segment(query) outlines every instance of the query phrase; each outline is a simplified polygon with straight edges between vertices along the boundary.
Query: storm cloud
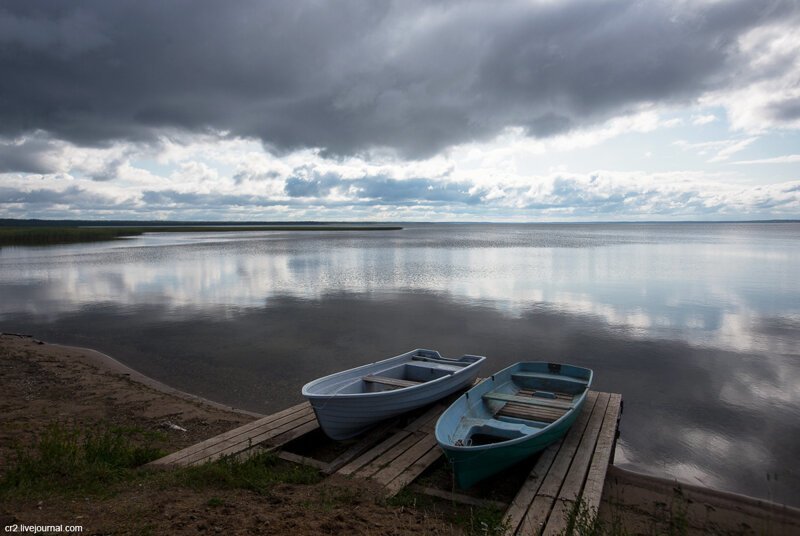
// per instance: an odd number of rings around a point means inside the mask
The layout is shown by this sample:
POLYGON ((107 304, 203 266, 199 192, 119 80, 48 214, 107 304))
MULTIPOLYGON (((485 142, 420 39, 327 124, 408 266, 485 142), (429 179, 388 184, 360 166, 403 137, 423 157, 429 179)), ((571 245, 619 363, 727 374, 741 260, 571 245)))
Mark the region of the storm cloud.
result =
MULTIPOLYGON (((114 141, 148 142, 169 130, 258 138, 274 152, 315 146, 335 156, 387 148, 406 158, 423 158, 458 143, 489 139, 509 127, 521 128, 528 136, 549 136, 605 120, 652 103, 688 102, 705 93, 776 77, 775 70, 748 68, 756 50, 742 48, 740 38, 761 25, 799 20, 797 4, 790 1, 652 2, 569 0, 562 2, 317 2, 115 1, 94 0, 81 3, 6 1, 0 9, 0 136, 11 140, 36 130, 79 146, 105 146, 114 141)), ((35 161, 0 153, 2 167, 35 172, 45 168, 35 161)), ((796 101, 770 104, 771 119, 777 121, 797 119, 796 101)), ((309 187, 315 185, 294 183, 286 189, 309 187)))

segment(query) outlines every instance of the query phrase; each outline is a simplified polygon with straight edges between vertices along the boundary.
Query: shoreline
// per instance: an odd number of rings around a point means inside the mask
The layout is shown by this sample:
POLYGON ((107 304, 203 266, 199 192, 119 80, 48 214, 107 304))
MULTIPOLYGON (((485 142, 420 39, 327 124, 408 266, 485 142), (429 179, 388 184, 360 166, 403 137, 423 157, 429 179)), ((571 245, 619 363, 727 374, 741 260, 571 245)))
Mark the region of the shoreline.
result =
MULTIPOLYGON (((57 344, 38 340, 30 337, 38 343, 45 344, 55 348, 61 348, 68 351, 78 351, 80 356, 86 363, 111 372, 121 374, 136 382, 159 392, 210 406, 215 408, 240 414, 255 418, 260 418, 266 415, 259 413, 226 405, 203 397, 179 390, 143 374, 122 363, 110 356, 97 350, 89 348, 57 344)), ((15 334, 0 334, 1 335, 17 335, 15 334)))
MULTIPOLYGON (((88 348, 50 343, 36 339, 32 336, 9 333, 0 333, 0 335, 10 335, 22 338, 29 338, 35 342, 53 347, 80 351, 82 356, 89 357, 84 362, 112 372, 129 376, 130 380, 135 381, 162 393, 183 398, 189 401, 198 402, 215 408, 240 414, 255 418, 262 418, 263 414, 226 405, 189 393, 174 388, 164 383, 149 377, 127 366, 110 356, 94 349, 88 348)), ((800 515, 800 508, 792 507, 757 497, 703 486, 682 481, 665 475, 661 476, 651 473, 642 472, 612 464, 615 472, 619 475, 637 479, 643 482, 648 481, 664 486, 679 486, 686 489, 711 495, 718 498, 733 501, 739 501, 758 507, 771 505, 778 509, 788 508, 800 515)))
MULTIPOLYGON (((126 424, 132 423, 162 429, 176 422, 180 425, 168 431, 170 438, 169 448, 181 448, 239 426, 263 415, 222 404, 178 390, 142 374, 101 352, 88 348, 46 343, 27 335, 0 333, 0 342, 4 351, 0 357, 8 357, 15 348, 18 354, 49 368, 46 374, 31 370, 19 372, 18 378, 33 374, 29 382, 39 381, 43 383, 41 391, 25 386, 23 401, 3 400, 3 409, 12 408, 7 417, 20 438, 30 438, 43 428, 46 419, 38 415, 42 409, 52 407, 55 398, 59 407, 49 420, 66 418, 90 426, 104 415, 119 419, 126 424), (75 383, 84 379, 92 385, 84 390, 93 395, 84 400, 61 400, 75 390, 75 383), (58 381, 65 383, 63 394, 58 394, 58 381), (97 390, 96 382, 103 382, 103 390, 97 390)), ((659 515, 673 515, 657 505, 675 504, 684 509, 689 529, 704 534, 710 527, 720 533, 748 533, 747 527, 759 533, 781 527, 778 533, 800 531, 800 509, 758 498, 681 482, 677 480, 638 472, 612 465, 607 474, 599 518, 608 524, 621 517, 625 527, 637 533, 650 531, 655 523, 664 523, 659 515)), ((12 435, 11 431, 0 433, 0 440, 12 435)), ((15 386, 11 377, 12 392, 15 386)))
POLYGON ((800 508, 774 502, 753 496, 686 483, 678 480, 639 472, 617 466, 611 464, 607 477, 617 477, 632 480, 636 480, 643 485, 652 485, 660 488, 667 487, 679 487, 686 492, 701 497, 712 498, 738 504, 744 507, 752 509, 769 509, 776 513, 785 512, 800 517, 800 508))

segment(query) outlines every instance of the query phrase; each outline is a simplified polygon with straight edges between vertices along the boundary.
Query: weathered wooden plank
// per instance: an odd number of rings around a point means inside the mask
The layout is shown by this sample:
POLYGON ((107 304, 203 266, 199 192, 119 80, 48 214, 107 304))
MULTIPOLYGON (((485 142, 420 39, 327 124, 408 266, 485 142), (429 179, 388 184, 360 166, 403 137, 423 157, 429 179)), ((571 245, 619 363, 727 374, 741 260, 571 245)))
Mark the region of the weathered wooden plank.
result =
MULTIPOLYGON (((556 391, 545 391, 548 393, 552 393, 558 399, 573 401, 574 396, 570 394, 556 391)), ((533 396, 538 391, 535 389, 520 389, 517 393, 518 395, 529 396, 533 396)))
POLYGON ((205 460, 204 459, 188 465, 197 465, 208 462, 213 461, 222 457, 232 457, 239 461, 243 461, 264 452, 272 452, 296 438, 313 431, 319 427, 315 420, 282 433, 274 437, 261 442, 250 448, 221 456, 215 456, 205 460))
POLYGON ((567 384, 573 384, 577 386, 585 386, 587 381, 567 376, 563 376, 557 373, 545 373, 537 372, 519 371, 512 373, 512 378, 526 378, 539 379, 563 382, 567 384))
POLYGON ((369 463, 360 469, 355 473, 355 477, 368 478, 373 476, 385 466, 390 463, 413 445, 417 443, 420 438, 415 434, 410 434, 369 463))
POLYGON ((308 457, 296 454, 286 451, 281 451, 276 455, 281 459, 295 463, 312 467, 320 470, 324 470, 328 464, 324 462, 308 457))
POLYGON ((313 418, 298 426, 290 427, 287 424, 287 429, 272 437, 269 437, 261 441, 262 444, 275 448, 282 446, 291 441, 315 430, 319 428, 316 418, 313 418))
POLYGON ((589 422, 585 430, 577 451, 571 463, 570 468, 559 493, 559 498, 573 501, 580 496, 588 469, 594 453, 599 433, 605 417, 609 399, 609 393, 599 393, 589 422))
POLYGON ((488 400, 493 400, 517 403, 523 405, 538 406, 550 408, 567 409, 571 408, 572 404, 563 400, 542 398, 529 396, 520 396, 496 392, 488 392, 482 395, 482 398, 488 400))
POLYGON ((608 467, 611 462, 611 455, 613 450, 621 407, 621 394, 611 394, 602 429, 600 433, 592 462, 587 477, 582 497, 587 509, 596 511, 599 507, 608 467))
POLYGON ((409 387, 421 384, 421 382, 374 375, 367 375, 362 377, 362 380, 369 383, 374 383, 402 388, 409 387))
POLYGON ((286 419, 291 419, 312 414, 313 410, 308 402, 306 402, 257 420, 175 452, 147 464, 153 466, 163 466, 176 464, 188 458, 199 455, 205 452, 213 451, 217 445, 240 441, 276 427, 284 423, 286 419))
POLYGON ((403 430, 411 432, 416 432, 427 426, 435 426, 435 422, 447 406, 438 402, 413 421, 404 427, 403 430))
POLYGON ((546 448, 541 454, 535 465, 520 488, 509 506, 504 517, 507 529, 505 534, 508 536, 516 534, 518 528, 537 492, 548 472, 561 446, 563 441, 560 441, 546 448))
POLYGON ((224 451, 237 450, 245 450, 260 443, 265 438, 272 437, 292 427, 301 425, 311 420, 316 420, 310 405, 307 409, 287 415, 275 420, 260 428, 252 430, 246 433, 227 438, 221 438, 189 453, 173 463, 183 465, 189 465, 224 451))
POLYGON ((437 445, 435 437, 431 434, 426 434, 417 438, 416 442, 408 446, 408 448, 383 468, 371 478, 382 485, 386 486, 414 463, 422 456, 437 445))
POLYGON ((311 408, 310 403, 306 402, 289 408, 280 412, 262 418, 213 437, 170 454, 152 462, 148 465, 154 466, 175 464, 175 462, 192 454, 203 450, 222 441, 233 438, 252 433, 258 433, 257 431, 263 429, 269 429, 274 421, 286 416, 296 413, 309 411, 311 408))
POLYGON ((323 471, 327 474, 332 474, 338 471, 346 465, 352 462, 358 457, 377 445, 380 440, 385 437, 390 429, 395 425, 395 421, 391 421, 370 430, 348 449, 328 464, 323 471))
POLYGON ((537 420, 545 422, 553 422, 566 413, 566 410, 555 410, 548 408, 544 408, 522 407, 516 404, 508 403, 499 410, 496 415, 505 416, 531 420, 537 420))
POLYGON ((338 470, 337 473, 344 475, 349 475, 354 474, 363 467, 407 437, 411 435, 411 432, 405 431, 398 431, 376 446, 355 459, 338 470))
POLYGON ((388 496, 393 496, 414 480, 443 455, 441 450, 436 443, 432 448, 386 486, 388 496))
POLYGON ((580 496, 583 486, 595 448, 599 432, 605 416, 609 398, 608 393, 600 393, 588 424, 585 429, 579 445, 559 491, 558 496, 543 531, 543 536, 553 536, 561 533, 566 529, 568 513, 580 496))
MULTIPOLYGON (((539 458, 515 497, 505 515, 507 530, 506 535, 518 534, 526 514, 548 474, 563 445, 566 437, 557 443, 550 446, 541 453, 539 458)), ((580 429, 584 427, 595 404, 597 393, 590 391, 584 404, 584 408, 572 426, 572 430, 580 429)))
POLYGON ((538 533, 545 522, 571 462, 590 417, 594 410, 597 397, 596 392, 590 401, 587 397, 584 409, 565 437, 557 455, 519 526, 518 533, 523 534, 538 533))
POLYGON ((292 430, 294 434, 287 434, 284 438, 286 442, 319 427, 314 414, 286 421, 279 426, 253 436, 234 438, 212 446, 202 451, 176 461, 174 465, 193 465, 210 461, 232 454, 249 449, 263 442, 292 430))

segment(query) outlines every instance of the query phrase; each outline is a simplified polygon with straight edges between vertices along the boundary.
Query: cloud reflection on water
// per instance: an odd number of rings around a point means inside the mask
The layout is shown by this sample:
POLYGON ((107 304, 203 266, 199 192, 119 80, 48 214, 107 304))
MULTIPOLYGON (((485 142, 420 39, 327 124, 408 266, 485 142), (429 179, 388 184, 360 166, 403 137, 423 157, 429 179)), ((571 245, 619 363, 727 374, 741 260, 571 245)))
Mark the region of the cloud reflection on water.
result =
POLYGON ((458 302, 487 304, 514 317, 533 307, 598 317, 614 328, 643 337, 676 338, 694 343, 734 349, 797 351, 797 340, 766 333, 760 328, 771 318, 798 315, 800 285, 789 275, 800 266, 800 252, 781 242, 774 244, 736 239, 699 241, 689 234, 684 241, 600 240, 597 247, 560 247, 558 239, 552 247, 521 247, 525 237, 489 247, 492 236, 478 243, 460 240, 445 233, 413 230, 422 239, 411 248, 408 243, 396 244, 395 236, 371 237, 302 237, 265 235, 237 240, 228 234, 184 235, 154 235, 139 241, 92 250, 71 249, 60 255, 25 255, 23 250, 0 250, 1 282, 5 296, 0 314, 8 317, 21 312, 56 314, 106 300, 124 306, 159 304, 170 310, 170 316, 211 306, 262 307, 276 296, 292 296, 310 301, 335 292, 441 292, 458 302))
POLYGON ((489 356, 488 369, 496 370, 521 359, 567 360, 596 369, 596 389, 624 393, 626 407, 622 422, 622 444, 629 466, 747 494, 773 498, 800 506, 800 477, 795 468, 800 445, 800 285, 795 275, 800 271, 800 225, 779 228, 736 226, 661 226, 655 230, 634 226, 413 226, 401 233, 299 235, 156 235, 119 243, 41 249, 0 249, 0 330, 33 332, 40 338, 99 348, 151 376, 185 390, 255 411, 273 411, 299 399, 299 386, 315 377, 423 345, 449 354, 476 353, 489 356), (766 482, 767 473, 780 475, 779 482, 766 482))

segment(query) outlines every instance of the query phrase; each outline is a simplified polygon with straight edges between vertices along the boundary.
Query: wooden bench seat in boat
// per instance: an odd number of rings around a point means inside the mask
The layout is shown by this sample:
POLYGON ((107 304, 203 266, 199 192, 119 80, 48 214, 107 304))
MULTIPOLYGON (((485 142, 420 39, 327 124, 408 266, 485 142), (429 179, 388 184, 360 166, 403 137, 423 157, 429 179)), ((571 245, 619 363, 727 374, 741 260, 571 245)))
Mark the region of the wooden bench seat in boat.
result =
POLYGON ((534 406, 567 410, 572 407, 572 402, 561 399, 556 399, 528 396, 521 396, 493 391, 482 394, 482 398, 486 400, 493 400, 507 402, 511 402, 527 406, 534 406))
POLYGON ((568 411, 564 409, 526 406, 521 404, 507 403, 495 414, 495 417, 509 417, 517 419, 537 421, 547 423, 554 422, 568 411))
POLYGON ((512 374, 512 379, 517 378, 530 378, 546 380, 553 380, 569 384, 573 384, 577 386, 585 386, 586 382, 582 380, 558 374, 539 372, 535 372, 519 371, 512 374))
POLYGON ((421 382, 414 381, 374 375, 368 375, 361 377, 364 382, 375 383, 397 387, 409 387, 423 383, 421 382))

